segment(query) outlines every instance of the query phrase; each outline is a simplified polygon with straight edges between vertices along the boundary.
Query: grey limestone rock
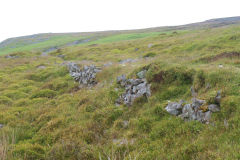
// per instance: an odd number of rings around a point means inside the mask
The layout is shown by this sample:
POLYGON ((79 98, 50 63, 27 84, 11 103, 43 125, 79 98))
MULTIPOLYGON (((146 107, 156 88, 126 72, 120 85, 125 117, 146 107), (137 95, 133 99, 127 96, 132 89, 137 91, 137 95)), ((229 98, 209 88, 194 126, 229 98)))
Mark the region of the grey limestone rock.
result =
MULTIPOLYGON (((203 106, 207 103, 206 102, 205 100, 198 99, 194 96, 197 94, 192 94, 194 97, 191 104, 185 104, 182 108, 183 101, 178 102, 172 102, 170 103, 165 107, 166 111, 173 115, 178 116, 187 121, 190 121, 195 120, 204 123, 209 124, 211 117, 212 113, 221 111, 220 110, 220 103, 221 97, 220 92, 219 90, 215 99, 216 104, 212 104, 208 105, 207 110, 204 110, 200 107, 203 106)), ((191 88, 191 92, 194 93, 193 88, 191 88)))
POLYGON ((125 75, 122 75, 117 77, 117 83, 121 85, 121 87, 125 88, 125 93, 124 93, 117 99, 116 104, 124 104, 129 106, 133 104, 134 100, 139 97, 145 96, 147 97, 151 96, 151 93, 150 84, 147 83, 146 79, 127 79, 125 75))
POLYGON ((84 66, 83 69, 80 69, 78 65, 75 63, 71 62, 67 64, 69 71, 70 75, 74 78, 75 81, 79 82, 80 85, 88 86, 90 87, 95 85, 96 84, 97 84, 96 78, 96 74, 101 71, 101 69, 96 67, 97 66, 92 65, 88 66, 84 66))

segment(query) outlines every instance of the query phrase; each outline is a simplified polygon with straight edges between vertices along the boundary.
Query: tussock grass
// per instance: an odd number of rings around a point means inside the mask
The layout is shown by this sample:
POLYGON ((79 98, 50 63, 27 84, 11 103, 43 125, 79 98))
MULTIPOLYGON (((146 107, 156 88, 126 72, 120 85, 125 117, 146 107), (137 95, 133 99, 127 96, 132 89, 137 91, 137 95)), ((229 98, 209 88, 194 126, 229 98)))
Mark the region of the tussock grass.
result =
POLYGON ((239 159, 240 143, 239 139, 240 95, 240 61, 238 56, 231 57, 225 56, 208 61, 208 57, 217 57, 226 53, 236 53, 240 51, 238 34, 240 26, 230 26, 219 28, 207 29, 161 34, 113 35, 97 40, 95 45, 82 45, 68 47, 51 53, 45 57, 40 56, 40 52, 18 52, 19 58, 13 59, 0 58, 0 124, 5 125, 0 130, 0 155, 2 159, 111 159, 115 160, 122 159, 130 160, 135 159, 145 160, 158 159, 239 159), (195 121, 185 122, 179 118, 169 115, 164 108, 169 101, 178 101, 183 98, 189 103, 192 97, 190 91, 192 85, 198 93, 197 97, 205 100, 210 103, 218 90, 222 90, 221 112, 213 114, 210 125, 206 125, 195 121), (151 84, 152 96, 147 99, 141 98, 136 100, 132 107, 128 107, 123 105, 115 106, 115 101, 124 90, 116 82, 116 77, 122 74, 126 74, 128 78, 136 78, 136 74, 143 69, 147 70, 146 79, 151 84), (64 65, 65 61, 74 61, 82 65, 95 64, 103 69, 97 76, 98 83, 95 87, 79 89, 77 84, 68 73, 67 67, 64 65), (133 63, 119 64, 120 61, 128 58, 135 59, 133 63), (38 69, 40 65, 46 66, 46 68, 38 69), (108 66, 103 65, 110 62, 113 64, 108 66), (64 58, 56 57, 65 54, 64 58))

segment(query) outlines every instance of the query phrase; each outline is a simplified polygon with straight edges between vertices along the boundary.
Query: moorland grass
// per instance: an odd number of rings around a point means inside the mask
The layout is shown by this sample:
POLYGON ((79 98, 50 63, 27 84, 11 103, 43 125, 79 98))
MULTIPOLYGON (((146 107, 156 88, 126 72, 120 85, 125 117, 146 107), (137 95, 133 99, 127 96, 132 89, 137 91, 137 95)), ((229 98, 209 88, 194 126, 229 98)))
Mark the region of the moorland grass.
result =
POLYGON ((21 57, 14 59, 6 59, 0 56, 0 124, 5 125, 0 131, 0 155, 2 159, 51 159, 135 159, 149 160, 156 159, 176 159, 180 160, 195 159, 239 159, 240 143, 239 139, 240 103, 240 62, 239 57, 225 57, 209 62, 200 59, 215 56, 223 53, 239 52, 238 37, 239 26, 229 26, 227 27, 188 31, 178 34, 172 33, 150 37, 94 45, 72 46, 52 53, 45 57, 39 56, 39 53, 31 52, 18 53, 21 57), (164 108, 168 101, 178 101, 184 98, 187 102, 191 102, 190 86, 195 86, 199 98, 203 99, 210 103, 218 90, 222 91, 221 111, 213 114, 209 125, 203 124, 196 121, 186 122, 177 117, 169 115, 164 108), (116 82, 116 76, 124 74, 131 78, 135 78, 137 72, 144 69, 148 70, 146 75, 147 81, 151 84, 152 96, 147 99, 143 98, 137 99, 133 105, 129 107, 123 105, 115 106, 115 100, 123 91, 116 82), (69 75, 66 66, 61 64, 65 61, 80 61, 84 64, 94 64, 103 67, 101 71, 97 76, 98 84, 93 88, 78 89, 78 85, 69 75), (128 58, 137 59, 137 62, 122 65, 118 62, 128 58), (58 54, 65 54, 64 59, 58 58, 58 54), (109 67, 102 66, 108 62, 113 62, 109 67), (36 69, 41 65, 46 65, 45 69, 36 69), (151 48, 147 46, 153 44, 151 48))

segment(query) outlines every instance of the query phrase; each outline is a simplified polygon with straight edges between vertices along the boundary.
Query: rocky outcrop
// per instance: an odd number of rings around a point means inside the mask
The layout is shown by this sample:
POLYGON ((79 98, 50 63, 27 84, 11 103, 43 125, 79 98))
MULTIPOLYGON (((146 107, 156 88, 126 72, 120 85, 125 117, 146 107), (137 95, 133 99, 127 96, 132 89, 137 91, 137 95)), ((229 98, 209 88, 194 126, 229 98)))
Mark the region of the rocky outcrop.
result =
POLYGON ((41 56, 47 56, 48 54, 49 53, 55 51, 56 51, 60 48, 56 46, 54 47, 53 47, 46 49, 42 52, 41 56))
POLYGON ((74 80, 80 84, 80 86, 85 86, 90 87, 95 85, 96 84, 97 84, 96 78, 96 74, 101 71, 100 69, 93 65, 88 66, 84 66, 81 70, 79 67, 76 63, 70 62, 67 64, 69 71, 70 75, 74 78, 74 80))
POLYGON ((148 97, 151 96, 150 84, 147 83, 146 79, 142 78, 136 79, 127 79, 125 75, 124 75, 117 77, 117 83, 121 85, 121 87, 124 87, 125 89, 125 93, 124 93, 117 99, 116 103, 117 105, 122 104, 124 104, 128 106, 132 105, 135 99, 140 97, 144 96, 148 97))
MULTIPOLYGON (((205 100, 201 100, 194 97, 193 99, 192 97, 192 103, 190 104, 186 104, 184 100, 182 100, 179 102, 171 102, 165 107, 166 111, 172 115, 181 117, 183 119, 187 121, 196 120, 203 123, 209 123, 209 122, 211 118, 211 114, 214 112, 219 112, 220 110, 220 105, 221 95, 220 90, 215 98, 215 100, 216 104, 211 104, 207 105, 205 100)), ((193 90, 191 88, 191 90, 193 94, 193 90)))

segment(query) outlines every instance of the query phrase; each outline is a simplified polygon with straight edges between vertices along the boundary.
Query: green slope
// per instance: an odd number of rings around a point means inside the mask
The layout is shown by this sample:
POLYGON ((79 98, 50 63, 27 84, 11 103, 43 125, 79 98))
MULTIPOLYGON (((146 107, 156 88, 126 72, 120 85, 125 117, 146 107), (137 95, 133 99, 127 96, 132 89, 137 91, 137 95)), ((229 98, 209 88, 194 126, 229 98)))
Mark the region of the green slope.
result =
POLYGON ((10 44, 13 46, 8 46, 0 48, 0 56, 1 54, 5 54, 12 53, 22 51, 40 51, 44 49, 46 49, 57 46, 61 46, 74 41, 84 39, 86 38, 82 36, 77 37, 75 36, 68 36, 64 35, 62 36, 53 36, 43 41, 31 44, 32 43, 26 44, 25 45, 24 41, 18 41, 14 44, 10 44))

